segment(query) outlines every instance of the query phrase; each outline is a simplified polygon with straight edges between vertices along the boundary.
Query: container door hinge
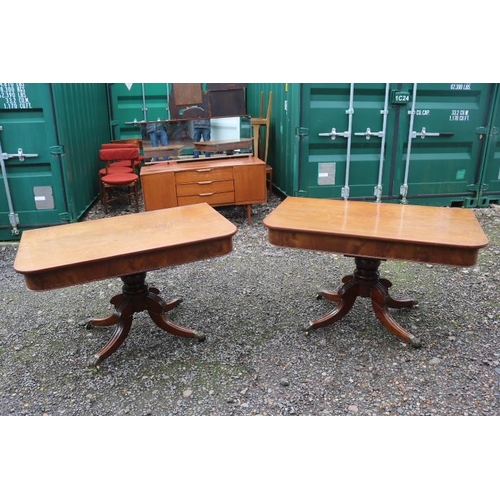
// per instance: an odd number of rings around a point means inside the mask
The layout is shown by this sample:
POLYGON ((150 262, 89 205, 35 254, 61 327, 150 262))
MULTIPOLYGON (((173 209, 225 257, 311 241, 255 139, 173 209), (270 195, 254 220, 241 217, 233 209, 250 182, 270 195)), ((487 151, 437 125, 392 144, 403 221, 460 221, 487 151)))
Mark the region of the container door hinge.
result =
POLYGON ((500 130, 497 126, 492 126, 491 129, 487 127, 477 127, 475 131, 479 136, 479 139, 482 139, 484 135, 486 135, 495 136, 499 134, 500 130))
POLYGON ((65 153, 65 149, 63 145, 57 145, 49 147, 49 149, 50 153, 57 156, 66 154, 65 153))
POLYGON ((295 192, 294 196, 299 197, 307 197, 307 191, 305 190, 299 190, 295 192))
POLYGON ((477 127, 475 131, 478 136, 479 134, 479 139, 482 139, 485 134, 486 136, 489 132, 489 131, 488 127, 477 127))
POLYGON ((72 214, 69 212, 61 212, 63 213, 59 213, 59 217, 61 221, 67 222, 71 222, 72 218, 72 214))
POLYGON ((301 138, 309 135, 309 128, 301 127, 296 127, 295 131, 295 135, 301 138))

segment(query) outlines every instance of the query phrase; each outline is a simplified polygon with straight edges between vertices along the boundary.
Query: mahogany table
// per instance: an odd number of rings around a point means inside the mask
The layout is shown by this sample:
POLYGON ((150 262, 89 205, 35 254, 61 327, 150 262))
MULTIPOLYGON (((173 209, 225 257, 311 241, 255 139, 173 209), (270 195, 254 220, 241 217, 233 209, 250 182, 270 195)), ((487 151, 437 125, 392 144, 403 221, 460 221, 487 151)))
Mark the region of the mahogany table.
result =
POLYGON ((180 153, 180 151, 184 148, 184 144, 169 144, 166 146, 161 146, 153 147, 151 146, 143 148, 143 155, 146 160, 150 161, 154 158, 163 157, 177 157, 180 153))
POLYGON ((232 237, 238 228, 206 203, 192 205, 172 208, 25 231, 22 235, 13 269, 24 275, 27 289, 39 291, 81 284, 87 282, 115 277, 120 277, 123 282, 122 293, 110 299, 115 309, 111 315, 105 318, 90 320, 90 324, 97 326, 116 326, 111 339, 94 357, 90 364, 94 366, 112 354, 123 342, 129 333, 134 313, 146 310, 156 325, 174 335, 205 340, 205 335, 177 325, 167 318, 166 312, 180 304, 181 298, 166 302, 160 298, 158 289, 148 286, 145 280, 147 271, 223 255, 232 251, 232 237))
POLYGON ((370 298, 374 312, 379 320, 391 334, 416 347, 421 346, 421 341, 398 324, 391 314, 388 308, 410 308, 418 303, 414 299, 398 300, 391 297, 388 290, 393 284, 388 280, 380 277, 378 269, 382 260, 394 259, 457 266, 471 266, 476 264, 479 250, 488 245, 488 240, 474 214, 470 209, 354 201, 288 197, 262 221, 267 228, 270 243, 278 246, 340 253, 354 258, 356 267, 354 273, 343 278, 343 285, 336 293, 321 291, 318 296, 337 303, 336 307, 321 318, 309 322, 306 332, 328 325, 342 318, 349 312, 358 296, 370 298))
POLYGON ((212 152, 214 153, 224 151, 233 151, 237 149, 246 149, 252 147, 252 138, 246 139, 224 140, 210 141, 194 142, 193 145, 194 149, 201 151, 212 152))

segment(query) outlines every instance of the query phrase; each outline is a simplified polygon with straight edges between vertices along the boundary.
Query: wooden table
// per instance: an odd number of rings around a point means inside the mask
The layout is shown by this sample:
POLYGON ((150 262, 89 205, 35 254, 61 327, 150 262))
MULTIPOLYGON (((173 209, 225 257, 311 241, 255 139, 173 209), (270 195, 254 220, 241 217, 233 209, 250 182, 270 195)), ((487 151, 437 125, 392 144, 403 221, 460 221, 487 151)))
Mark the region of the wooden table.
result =
POLYGON ((181 144, 169 144, 166 146, 159 146, 155 147, 149 146, 145 146, 143 149, 143 155, 146 160, 150 160, 153 158, 179 156, 180 152, 185 146, 181 144))
POLYGON ((180 303, 181 298, 165 302, 160 298, 158 289, 148 286, 145 280, 147 271, 228 254, 232 249, 232 239, 237 227, 205 203, 140 213, 25 231, 22 235, 14 266, 15 270, 24 275, 28 289, 39 291, 81 284, 87 282, 115 277, 120 277, 123 282, 122 293, 110 299, 116 310, 106 318, 90 320, 90 324, 97 326, 117 326, 108 343, 96 354, 91 362, 94 366, 112 354, 123 342, 129 333, 134 313, 146 310, 157 326, 174 335, 204 340, 205 335, 177 325, 168 319, 166 313, 180 303))
POLYGON ((197 142, 193 142, 193 148, 199 151, 205 151, 214 153, 224 151, 233 151, 237 149, 246 149, 252 147, 252 139, 248 137, 248 139, 230 140, 205 141, 197 142))
POLYGON ((488 245, 488 240, 471 209, 434 207, 383 203, 288 197, 262 221, 269 231, 269 242, 275 245, 294 248, 341 253, 354 258, 356 266, 354 273, 343 278, 343 285, 337 293, 321 291, 319 296, 337 303, 336 307, 324 316, 309 323, 305 332, 328 325, 340 319, 348 313, 358 296, 370 297, 375 314, 388 331, 402 340, 416 347, 422 342, 399 325, 390 313, 389 308, 407 308, 418 304, 415 300, 398 300, 391 297, 388 289, 393 285, 389 280, 379 277, 378 269, 382 260, 393 259, 457 266, 473 266, 477 261, 478 251, 488 245))

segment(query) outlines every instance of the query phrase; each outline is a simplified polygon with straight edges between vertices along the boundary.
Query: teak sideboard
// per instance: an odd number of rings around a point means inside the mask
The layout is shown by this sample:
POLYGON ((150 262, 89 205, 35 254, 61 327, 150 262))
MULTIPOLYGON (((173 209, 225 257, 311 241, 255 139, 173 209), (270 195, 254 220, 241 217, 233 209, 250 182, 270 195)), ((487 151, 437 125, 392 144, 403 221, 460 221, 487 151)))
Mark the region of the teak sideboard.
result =
POLYGON ((212 206, 246 205, 248 222, 251 223, 251 205, 267 201, 265 162, 253 156, 231 157, 185 161, 168 161, 141 168, 141 179, 145 210, 147 211, 188 205, 205 202, 212 206))

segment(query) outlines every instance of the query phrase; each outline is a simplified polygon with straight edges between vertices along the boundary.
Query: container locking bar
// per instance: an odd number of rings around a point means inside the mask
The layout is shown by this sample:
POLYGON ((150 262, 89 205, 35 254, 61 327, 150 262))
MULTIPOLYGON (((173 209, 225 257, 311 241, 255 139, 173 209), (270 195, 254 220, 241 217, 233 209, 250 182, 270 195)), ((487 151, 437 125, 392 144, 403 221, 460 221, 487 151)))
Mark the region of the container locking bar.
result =
MULTIPOLYGON (((11 225, 12 229, 11 233, 14 235, 19 235, 19 231, 18 226, 19 222, 19 218, 17 213, 15 213, 10 190, 9 186, 8 177, 5 164, 4 157, 7 156, 2 150, 2 146, 0 141, 0 166, 4 183, 9 210, 9 221, 11 225)), ((0 125, 0 132, 4 128, 0 125)))
POLYGON ((451 137, 455 134, 451 132, 428 132, 426 131, 426 127, 422 127, 422 128, 421 132, 412 131, 411 137, 413 138, 420 137, 423 139, 428 136, 437 137, 451 137))
POLYGON ((368 141, 371 138, 369 137, 375 136, 381 138, 385 137, 384 136, 384 132, 383 131, 375 132, 371 132, 371 130, 368 126, 365 132, 357 132, 353 134, 356 136, 365 136, 368 141))
POLYGON ((325 133, 320 133, 317 135, 325 137, 329 137, 332 139, 330 140, 335 140, 336 137, 340 137, 349 138, 350 134, 349 131, 339 132, 336 131, 336 128, 331 128, 331 132, 325 133))
POLYGON ((147 123, 145 120, 137 120, 135 117, 134 121, 129 121, 124 123, 127 125, 137 125, 135 126, 141 125, 147 123))
POLYGON ((24 153, 22 149, 23 148, 18 148, 18 150, 17 154, 2 153, 2 159, 7 160, 11 158, 18 158, 22 163, 26 158, 33 157, 38 157, 38 154, 34 154, 24 153))

